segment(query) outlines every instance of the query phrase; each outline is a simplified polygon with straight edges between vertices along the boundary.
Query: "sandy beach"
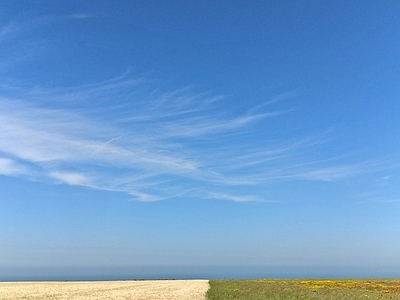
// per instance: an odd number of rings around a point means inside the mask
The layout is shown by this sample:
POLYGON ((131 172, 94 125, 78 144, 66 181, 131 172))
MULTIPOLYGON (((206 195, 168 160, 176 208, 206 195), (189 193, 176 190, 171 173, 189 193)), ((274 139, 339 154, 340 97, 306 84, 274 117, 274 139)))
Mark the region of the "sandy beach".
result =
POLYGON ((104 281, 82 282, 0 282, 0 299, 11 299, 15 300, 20 299, 124 299, 147 300, 156 300, 160 299, 167 300, 204 300, 209 286, 208 280, 148 280, 144 281, 104 281))

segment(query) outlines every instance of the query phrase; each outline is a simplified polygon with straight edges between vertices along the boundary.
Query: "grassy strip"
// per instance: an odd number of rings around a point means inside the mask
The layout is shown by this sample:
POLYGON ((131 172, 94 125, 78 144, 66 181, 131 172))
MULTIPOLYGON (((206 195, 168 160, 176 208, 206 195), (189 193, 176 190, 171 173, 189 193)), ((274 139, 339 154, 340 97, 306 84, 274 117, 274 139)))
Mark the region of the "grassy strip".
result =
POLYGON ((280 300, 303 299, 318 300, 339 299, 354 300, 352 299, 391 300, 400 300, 400 280, 270 280, 265 279, 261 280, 210 280, 210 288, 207 294, 207 300, 228 300, 232 299, 239 300, 250 300, 273 299, 280 300))

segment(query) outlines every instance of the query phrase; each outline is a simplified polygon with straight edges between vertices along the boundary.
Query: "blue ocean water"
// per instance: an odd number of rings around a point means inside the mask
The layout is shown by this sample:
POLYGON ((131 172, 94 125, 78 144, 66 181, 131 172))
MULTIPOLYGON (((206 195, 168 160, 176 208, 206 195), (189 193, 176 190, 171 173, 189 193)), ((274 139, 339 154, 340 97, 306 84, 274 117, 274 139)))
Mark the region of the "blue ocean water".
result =
POLYGON ((18 267, 20 268, 6 267, 0 268, 0 281, 98 281, 113 280, 168 279, 242 279, 265 278, 400 278, 400 269, 388 267, 386 268, 367 268, 363 267, 353 268, 329 267, 301 267, 251 266, 180 266, 173 265, 169 266, 136 266, 114 267, 18 267))

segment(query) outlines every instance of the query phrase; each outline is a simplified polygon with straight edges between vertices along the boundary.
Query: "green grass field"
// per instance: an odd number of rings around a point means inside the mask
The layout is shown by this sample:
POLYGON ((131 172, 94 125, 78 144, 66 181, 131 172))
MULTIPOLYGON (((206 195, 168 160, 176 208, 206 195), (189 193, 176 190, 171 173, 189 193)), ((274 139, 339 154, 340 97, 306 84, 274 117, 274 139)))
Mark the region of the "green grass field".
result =
POLYGON ((275 280, 264 279, 260 280, 210 280, 210 288, 207 294, 207 300, 226 300, 233 299, 240 300, 277 299, 281 300, 300 299, 324 300, 329 299, 361 299, 365 300, 370 299, 374 299, 400 300, 400 280, 383 280, 379 279, 363 280, 275 280))

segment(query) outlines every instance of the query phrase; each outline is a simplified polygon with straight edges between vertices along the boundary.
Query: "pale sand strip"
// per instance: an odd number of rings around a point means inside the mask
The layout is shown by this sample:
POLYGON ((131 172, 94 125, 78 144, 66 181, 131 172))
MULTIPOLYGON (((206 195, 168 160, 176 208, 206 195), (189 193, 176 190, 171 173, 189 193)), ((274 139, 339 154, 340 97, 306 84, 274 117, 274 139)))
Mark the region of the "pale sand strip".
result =
POLYGON ((206 292, 209 288, 208 280, 156 280, 150 281, 112 281, 90 282, 0 282, 0 299, 11 299, 15 300, 24 299, 32 299, 36 300, 49 299, 121 299, 148 300, 204 300, 206 292))

